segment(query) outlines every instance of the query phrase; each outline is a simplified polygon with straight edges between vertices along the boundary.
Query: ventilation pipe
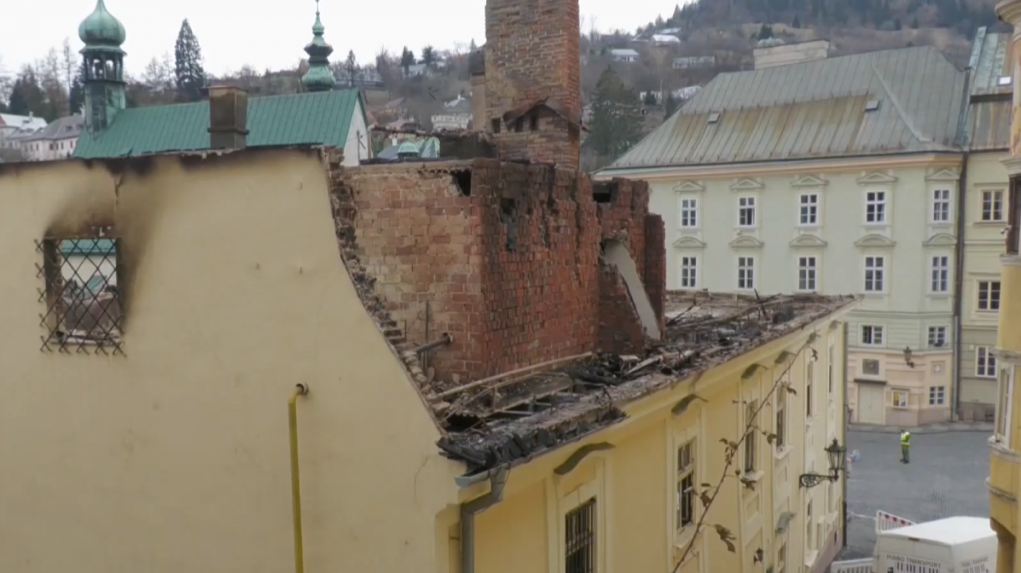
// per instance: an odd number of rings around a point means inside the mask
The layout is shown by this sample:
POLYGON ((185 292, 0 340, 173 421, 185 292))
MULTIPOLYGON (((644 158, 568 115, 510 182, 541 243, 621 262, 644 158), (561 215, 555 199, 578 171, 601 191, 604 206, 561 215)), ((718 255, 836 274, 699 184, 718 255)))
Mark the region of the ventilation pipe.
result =
POLYGON ((474 560, 475 552, 475 539, 474 522, 475 516, 503 500, 503 491, 510 471, 504 467, 490 474, 491 489, 489 493, 461 505, 460 519, 461 529, 461 573, 475 573, 475 564, 474 560))
POLYGON ((297 400, 300 396, 307 395, 310 389, 304 384, 298 384, 292 393, 288 402, 291 480, 294 548, 295 573, 304 573, 303 554, 303 542, 301 508, 298 445, 297 400))

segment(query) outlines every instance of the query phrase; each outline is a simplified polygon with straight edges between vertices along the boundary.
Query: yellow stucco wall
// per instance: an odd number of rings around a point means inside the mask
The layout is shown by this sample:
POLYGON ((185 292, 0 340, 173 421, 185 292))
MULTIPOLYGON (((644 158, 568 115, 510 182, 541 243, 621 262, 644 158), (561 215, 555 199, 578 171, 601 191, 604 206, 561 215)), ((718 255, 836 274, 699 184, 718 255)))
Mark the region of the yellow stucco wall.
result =
MULTIPOLYGON (((789 372, 790 383, 797 393, 787 395, 787 447, 781 450, 771 447, 762 433, 756 436, 757 457, 754 489, 744 488, 735 478, 726 479, 706 522, 725 526, 735 534, 735 553, 730 553, 711 527, 695 540, 698 555, 680 569, 686 573, 765 571, 763 564, 753 563, 756 550, 762 548, 766 566, 775 565, 777 549, 786 542, 787 571, 814 564, 814 570, 821 570, 840 529, 841 483, 832 488, 826 483, 807 490, 798 486, 799 475, 810 471, 825 473, 828 469, 825 447, 833 437, 843 442, 844 337, 843 321, 831 325, 832 317, 711 370, 695 383, 695 392, 707 402, 696 402, 681 415, 672 415, 671 408, 692 390, 691 381, 623 407, 630 417, 625 421, 511 470, 502 501, 476 518, 477 572, 563 571, 564 514, 593 496, 597 498, 599 573, 630 573, 636 571, 671 571, 691 538, 691 529, 679 532, 675 528, 676 449, 694 439, 697 489, 701 483, 717 484, 723 470, 725 451, 720 439, 735 440, 744 427, 744 407, 747 402, 764 398, 789 362, 776 363, 783 350, 796 355, 789 372), (562 476, 553 471, 583 445, 607 442, 614 448, 590 454, 573 470, 562 476), (813 503, 813 547, 806 547, 806 507, 813 503), (795 514, 784 533, 776 533, 777 519, 787 510, 795 514), (807 382, 812 368, 812 417, 807 417, 807 382), (816 350, 814 362, 811 350, 799 352, 814 331, 819 337, 807 347, 816 350), (833 392, 829 391, 828 364, 832 344, 833 392), (754 362, 763 366, 746 378, 741 377, 754 362)), ((774 432, 774 398, 756 418, 763 431, 774 432)), ((462 500, 475 498, 489 489, 481 483, 462 492, 462 500)), ((743 461, 743 449, 736 458, 743 461)))
POLYGON ((0 447, 4 487, 0 488, 0 571, 282 572, 293 567, 286 403, 296 382, 309 383, 312 392, 299 403, 307 571, 425 571, 448 563, 446 529, 436 515, 457 497, 452 478, 461 468, 437 455, 437 430, 398 363, 357 298, 338 254, 323 168, 316 155, 297 151, 248 152, 218 159, 159 158, 136 162, 136 170, 111 170, 101 162, 72 161, 0 168, 0 267, 0 288, 8 303, 0 306, 0 360, 4 365, 0 411, 0 447), (122 239, 122 287, 127 305, 123 357, 40 352, 39 254, 33 243, 49 231, 67 231, 88 218, 114 223, 122 239))

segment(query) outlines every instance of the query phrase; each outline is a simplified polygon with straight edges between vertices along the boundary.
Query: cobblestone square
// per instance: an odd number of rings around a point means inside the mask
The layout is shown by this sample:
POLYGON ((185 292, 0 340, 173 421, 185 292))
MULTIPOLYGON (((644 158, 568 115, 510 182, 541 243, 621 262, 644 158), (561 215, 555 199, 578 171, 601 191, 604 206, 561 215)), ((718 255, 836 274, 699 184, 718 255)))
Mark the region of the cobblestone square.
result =
POLYGON ((942 433, 916 434, 912 436, 911 464, 900 463, 899 434, 852 431, 847 433, 848 451, 858 450, 861 458, 853 466, 847 489, 848 513, 851 518, 848 528, 848 546, 837 559, 851 559, 871 557, 875 541, 874 519, 877 509, 918 522, 953 516, 989 517, 988 493, 985 486, 989 466, 988 431, 951 431, 942 433))

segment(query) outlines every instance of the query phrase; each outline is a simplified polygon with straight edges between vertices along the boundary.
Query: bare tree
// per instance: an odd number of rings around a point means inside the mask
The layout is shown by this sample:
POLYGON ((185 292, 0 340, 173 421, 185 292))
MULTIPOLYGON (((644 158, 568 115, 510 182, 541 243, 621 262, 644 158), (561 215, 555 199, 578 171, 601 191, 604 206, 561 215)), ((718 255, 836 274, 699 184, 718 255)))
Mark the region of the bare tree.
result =
POLYGON ((154 92, 162 92, 173 89, 174 85, 174 69, 168 53, 161 59, 153 57, 146 65, 142 75, 142 81, 148 88, 154 92))
POLYGON ((65 87, 69 93, 72 88, 74 78, 79 68, 79 60, 76 52, 72 49, 69 38, 65 37, 62 47, 61 54, 61 65, 64 75, 65 87))
POLYGON ((14 80, 9 72, 4 65, 2 56, 0 56, 0 106, 5 105, 9 102, 14 80))
POLYGON ((60 55, 56 48, 51 47, 44 58, 36 62, 35 69, 40 77, 42 87, 45 93, 47 102, 51 109, 54 117, 70 114, 69 105, 69 96, 62 80, 64 76, 64 71, 60 55))
MULTIPOLYGON (((732 531, 722 524, 707 522, 710 510, 727 479, 738 479, 745 488, 754 488, 754 482, 742 480, 740 468, 732 470, 739 451, 748 438, 754 439, 761 433, 772 448, 777 439, 777 435, 759 427, 758 418, 760 413, 778 391, 796 395, 796 391, 787 379, 787 375, 799 357, 807 351, 811 356, 807 359, 816 360, 818 356, 817 352, 811 345, 816 338, 813 334, 808 340, 790 359, 786 367, 774 381, 767 395, 760 400, 749 414, 745 424, 743 435, 736 441, 722 439, 725 455, 724 468, 715 484, 703 483, 695 491, 702 505, 702 512, 696 524, 692 539, 686 546, 680 558, 673 569, 673 573, 677 573, 681 566, 693 551, 700 532, 706 527, 711 527, 730 552, 736 552, 735 537, 732 531)), ((693 385, 691 394, 681 400, 676 408, 682 413, 696 400, 707 401, 696 393, 693 385)))

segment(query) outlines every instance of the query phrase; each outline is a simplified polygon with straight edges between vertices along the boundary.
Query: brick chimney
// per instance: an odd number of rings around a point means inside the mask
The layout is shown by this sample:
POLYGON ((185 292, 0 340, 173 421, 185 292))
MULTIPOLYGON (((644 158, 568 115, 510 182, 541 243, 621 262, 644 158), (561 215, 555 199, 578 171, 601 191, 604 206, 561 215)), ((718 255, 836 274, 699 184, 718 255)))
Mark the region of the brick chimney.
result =
POLYGON ((501 160, 530 160, 534 162, 556 164, 559 168, 578 170, 581 108, 580 97, 579 0, 486 0, 485 87, 486 117, 474 120, 487 122, 486 131, 492 132, 501 160))
POLYGON ((238 149, 246 147, 247 127, 247 94, 245 90, 232 86, 210 86, 209 91, 209 102, 210 122, 208 130, 210 134, 210 149, 238 149))

